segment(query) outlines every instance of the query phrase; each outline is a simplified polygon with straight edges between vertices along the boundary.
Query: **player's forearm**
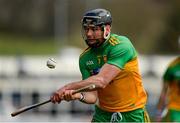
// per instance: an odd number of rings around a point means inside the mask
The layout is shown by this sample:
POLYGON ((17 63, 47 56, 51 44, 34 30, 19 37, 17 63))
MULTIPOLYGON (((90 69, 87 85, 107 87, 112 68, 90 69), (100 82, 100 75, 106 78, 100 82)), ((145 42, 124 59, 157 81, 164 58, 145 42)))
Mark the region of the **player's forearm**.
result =
POLYGON ((100 72, 96 75, 90 77, 84 80, 79 81, 75 82, 73 82, 64 86, 65 89, 75 90, 76 89, 87 86, 87 85, 94 84, 96 86, 96 90, 97 89, 101 88, 100 89, 104 88, 118 75, 121 70, 117 67, 113 65, 107 64, 105 64, 102 68, 100 72))
POLYGON ((161 121, 162 117, 163 110, 165 109, 166 105, 166 103, 165 105, 167 95, 168 85, 167 83, 164 83, 163 86, 160 96, 159 100, 157 104, 156 116, 157 118, 156 119, 157 121, 161 121))
POLYGON ((168 85, 166 82, 163 86, 160 96, 157 106, 158 111, 159 110, 163 110, 163 109, 165 105, 167 95, 168 85))
POLYGON ((158 110, 162 110, 165 104, 165 97, 163 93, 162 95, 161 93, 160 98, 158 102, 157 107, 158 110))
POLYGON ((114 78, 115 80, 115 78, 121 71, 122 70, 117 67, 113 65, 109 64, 105 64, 101 69, 99 73, 98 74, 87 79, 87 81, 91 81, 95 83, 94 84, 97 86, 95 87, 102 89, 106 87, 109 83, 113 81, 114 78))
MULTIPOLYGON (((63 87, 65 90, 76 90, 80 88, 82 88, 91 84, 94 84, 91 82, 86 82, 83 80, 79 81, 78 81, 67 84, 63 87)), ((89 91, 93 91, 91 90, 89 90, 89 91)), ((88 92, 88 88, 87 90, 88 92)))
MULTIPOLYGON (((101 83, 104 83, 104 79, 103 81, 102 77, 98 77, 97 75, 94 76, 92 76, 84 80, 74 82, 64 85, 65 86, 61 89, 70 90, 74 90, 87 86, 91 84, 93 84, 97 87, 93 90, 95 90, 102 87, 103 86, 105 85, 101 83)), ((92 91, 91 89, 90 91, 92 91)))

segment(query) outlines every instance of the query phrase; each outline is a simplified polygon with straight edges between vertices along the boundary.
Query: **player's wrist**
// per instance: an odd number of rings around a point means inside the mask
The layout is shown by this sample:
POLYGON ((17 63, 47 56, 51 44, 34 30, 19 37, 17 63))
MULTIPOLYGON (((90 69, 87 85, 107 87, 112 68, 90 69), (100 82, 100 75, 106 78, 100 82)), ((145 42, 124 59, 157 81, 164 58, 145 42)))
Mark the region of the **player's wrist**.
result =
POLYGON ((80 93, 79 101, 84 102, 85 102, 85 97, 84 93, 80 93))

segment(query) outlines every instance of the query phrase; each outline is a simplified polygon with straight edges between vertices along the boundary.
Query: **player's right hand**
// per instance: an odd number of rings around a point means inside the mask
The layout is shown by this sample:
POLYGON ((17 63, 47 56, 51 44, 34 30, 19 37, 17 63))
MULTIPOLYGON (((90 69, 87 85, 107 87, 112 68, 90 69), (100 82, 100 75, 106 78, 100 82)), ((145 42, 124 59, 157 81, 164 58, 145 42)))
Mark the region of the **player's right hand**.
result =
POLYGON ((65 90, 66 89, 62 88, 53 93, 51 97, 50 96, 51 102, 55 104, 56 103, 60 103, 63 99, 64 94, 63 96, 63 94, 65 90))

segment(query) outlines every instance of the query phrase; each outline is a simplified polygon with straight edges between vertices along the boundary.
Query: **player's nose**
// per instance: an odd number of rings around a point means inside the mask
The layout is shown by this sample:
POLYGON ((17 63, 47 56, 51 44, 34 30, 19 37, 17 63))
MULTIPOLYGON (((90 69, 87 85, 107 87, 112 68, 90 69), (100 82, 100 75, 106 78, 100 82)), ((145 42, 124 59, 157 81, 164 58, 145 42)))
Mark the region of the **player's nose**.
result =
POLYGON ((90 37, 91 36, 93 35, 93 30, 92 29, 88 29, 86 33, 86 35, 90 37))

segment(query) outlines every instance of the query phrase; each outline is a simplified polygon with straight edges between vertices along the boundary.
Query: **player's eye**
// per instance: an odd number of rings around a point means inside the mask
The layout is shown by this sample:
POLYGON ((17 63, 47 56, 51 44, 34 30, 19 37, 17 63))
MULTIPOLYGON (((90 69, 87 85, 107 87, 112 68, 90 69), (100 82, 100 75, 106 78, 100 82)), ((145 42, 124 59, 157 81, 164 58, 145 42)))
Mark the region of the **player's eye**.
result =
POLYGON ((100 29, 97 27, 93 27, 92 30, 94 31, 98 31, 100 29))
POLYGON ((92 31, 94 32, 99 30, 101 28, 97 26, 92 27, 84 26, 84 28, 85 32, 92 31))

